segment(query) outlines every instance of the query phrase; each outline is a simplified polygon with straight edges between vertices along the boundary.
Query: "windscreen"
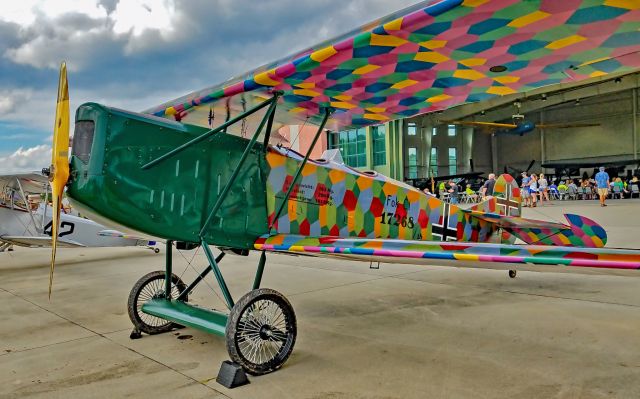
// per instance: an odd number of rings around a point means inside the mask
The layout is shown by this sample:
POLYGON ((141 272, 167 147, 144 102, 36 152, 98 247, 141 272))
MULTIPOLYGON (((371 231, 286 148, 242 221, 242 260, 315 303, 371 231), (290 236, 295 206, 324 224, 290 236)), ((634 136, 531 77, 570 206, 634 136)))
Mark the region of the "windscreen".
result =
POLYGON ((75 130, 73 140, 72 155, 74 155, 86 164, 89 160, 91 152, 91 148, 94 135, 94 129, 95 125, 93 121, 77 121, 75 125, 75 130))

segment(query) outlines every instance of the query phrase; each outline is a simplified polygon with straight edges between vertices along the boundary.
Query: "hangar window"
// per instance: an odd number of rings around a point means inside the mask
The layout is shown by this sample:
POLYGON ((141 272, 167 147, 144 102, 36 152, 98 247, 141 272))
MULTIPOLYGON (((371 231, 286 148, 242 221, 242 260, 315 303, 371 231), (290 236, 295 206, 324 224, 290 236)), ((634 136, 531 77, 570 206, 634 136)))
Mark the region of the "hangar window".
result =
POLYGON ((386 165, 386 129, 384 125, 372 127, 373 156, 373 165, 375 166, 386 165))
POLYGON ((415 136, 417 133, 417 127, 415 123, 411 122, 409 122, 407 126, 407 134, 410 136, 415 136))
POLYGON ((449 148, 448 152, 449 158, 449 175, 453 175, 457 174, 457 152, 456 148, 449 148))
POLYGON ((432 129, 432 136, 437 136, 437 129, 438 128, 434 127, 432 129))
POLYGON ((366 129, 363 128, 339 132, 337 135, 337 141, 333 138, 329 144, 330 148, 339 148, 343 159, 346 165, 354 167, 366 167, 366 129))
POLYGON ((454 125, 448 125, 448 136, 452 137, 456 136, 456 126, 454 125))
POLYGON ((408 150, 408 166, 409 164, 408 173, 408 178, 411 179, 415 179, 418 177, 417 174, 417 168, 418 170, 417 163, 417 148, 413 147, 409 147, 408 150))

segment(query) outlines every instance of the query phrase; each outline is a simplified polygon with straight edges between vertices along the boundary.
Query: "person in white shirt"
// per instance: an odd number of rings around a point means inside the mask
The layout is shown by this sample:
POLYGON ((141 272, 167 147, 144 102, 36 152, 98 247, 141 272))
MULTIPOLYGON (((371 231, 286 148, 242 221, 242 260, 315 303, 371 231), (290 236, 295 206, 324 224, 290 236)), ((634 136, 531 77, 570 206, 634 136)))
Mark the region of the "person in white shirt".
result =
POLYGON ((542 205, 542 204, 545 200, 548 202, 550 201, 549 197, 548 188, 548 182, 544 174, 540 174, 538 181, 539 189, 540 204, 542 205))

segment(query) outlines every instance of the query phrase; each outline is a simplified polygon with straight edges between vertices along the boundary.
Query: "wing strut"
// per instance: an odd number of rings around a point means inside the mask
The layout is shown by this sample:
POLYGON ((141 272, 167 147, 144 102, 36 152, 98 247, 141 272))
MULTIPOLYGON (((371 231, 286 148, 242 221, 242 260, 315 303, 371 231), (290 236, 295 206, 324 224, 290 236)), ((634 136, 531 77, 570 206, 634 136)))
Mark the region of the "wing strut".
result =
POLYGON ((271 222, 268 229, 270 231, 284 209, 293 190, 311 154, 323 130, 325 125, 333 111, 331 108, 326 108, 324 117, 310 146, 302 162, 297 170, 285 195, 283 201, 271 222))
MULTIPOLYGON (((235 118, 229 121, 238 121, 254 112, 258 109, 269 105, 269 108, 262 119, 252 138, 246 147, 228 182, 227 182, 215 203, 200 231, 199 236, 202 241, 204 247, 204 240, 205 230, 223 203, 227 195, 234 183, 240 171, 250 152, 253 148, 264 126, 268 121, 272 121, 272 116, 275 112, 277 105, 278 97, 282 94, 276 91, 273 98, 264 102, 258 106, 235 118)), ((201 136, 170 152, 161 157, 156 160, 173 155, 178 150, 180 150, 203 137, 211 133, 206 133, 201 136)), ((211 131, 220 130, 225 125, 222 125, 218 128, 211 131)), ((270 122, 268 126, 273 126, 270 122)))
MULTIPOLYGON (((142 169, 145 170, 155 166, 161 162, 181 152, 187 148, 204 140, 217 133, 225 130, 230 126, 242 120, 268 106, 272 106, 274 112, 275 110, 275 104, 277 104, 278 99, 283 93, 279 91, 276 91, 271 99, 265 101, 245 112, 227 121, 216 128, 210 130, 182 145, 170 151, 142 166, 142 169)), ((264 124, 265 120, 263 117, 263 121, 254 136, 256 139, 264 124)), ((269 111, 265 116, 269 115, 269 111)), ((255 139, 251 141, 255 143, 255 139)), ((252 145, 248 147, 249 149, 252 145)))
MULTIPOLYGON (((38 230, 37 225, 29 202, 27 197, 24 191, 21 183, 19 178, 17 177, 16 176, 16 181, 24 202, 25 203, 25 207, 27 210, 29 214, 35 230, 37 234, 38 230)), ((46 198, 45 196, 45 200, 46 202, 46 198)))

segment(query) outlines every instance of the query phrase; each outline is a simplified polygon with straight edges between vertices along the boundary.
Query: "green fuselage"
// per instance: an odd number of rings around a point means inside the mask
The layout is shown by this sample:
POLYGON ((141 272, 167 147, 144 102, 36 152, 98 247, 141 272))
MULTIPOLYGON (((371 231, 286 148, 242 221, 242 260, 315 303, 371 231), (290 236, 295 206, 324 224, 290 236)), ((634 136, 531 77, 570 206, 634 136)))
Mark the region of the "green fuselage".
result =
MULTIPOLYGON (((141 166, 205 132, 206 128, 174 122, 164 119, 131 113, 93 103, 87 103, 79 107, 76 114, 76 125, 71 162, 71 180, 68 186, 68 194, 75 202, 116 223, 153 236, 179 241, 199 243, 201 230, 209 211, 233 172, 249 140, 223 133, 215 134, 205 141, 184 151, 148 170, 142 170, 141 166)), ((219 246, 235 248, 252 248, 257 238, 268 232, 265 187, 265 182, 268 172, 262 144, 257 142, 217 214, 205 229, 203 238, 208 242, 219 246)))

